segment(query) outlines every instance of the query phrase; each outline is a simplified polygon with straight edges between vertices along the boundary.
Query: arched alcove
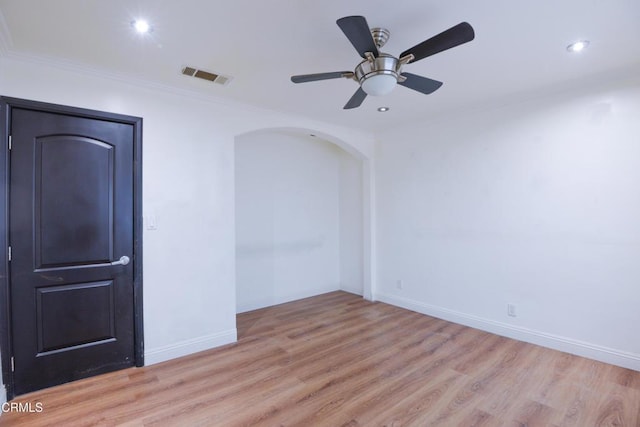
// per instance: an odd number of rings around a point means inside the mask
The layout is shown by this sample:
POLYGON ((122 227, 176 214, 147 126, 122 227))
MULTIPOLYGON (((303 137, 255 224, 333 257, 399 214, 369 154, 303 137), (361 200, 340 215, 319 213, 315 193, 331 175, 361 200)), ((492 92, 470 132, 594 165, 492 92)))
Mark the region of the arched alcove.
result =
POLYGON ((236 303, 237 311, 242 312, 336 290, 342 290, 367 295, 367 235, 368 211, 365 207, 366 158, 359 151, 340 140, 311 130, 302 129, 280 128, 250 132, 235 137, 236 303))

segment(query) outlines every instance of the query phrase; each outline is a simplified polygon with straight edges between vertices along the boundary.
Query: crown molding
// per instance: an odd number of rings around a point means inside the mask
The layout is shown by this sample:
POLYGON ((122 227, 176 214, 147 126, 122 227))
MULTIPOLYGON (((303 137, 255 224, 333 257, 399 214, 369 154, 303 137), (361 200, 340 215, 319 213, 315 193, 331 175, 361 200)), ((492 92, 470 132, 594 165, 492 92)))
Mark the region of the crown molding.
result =
POLYGON ((0 56, 6 55, 13 47, 13 42, 12 37, 6 22, 4 15, 0 9, 0 56))
POLYGON ((320 129, 327 126, 340 129, 359 132, 367 132, 365 130, 336 123, 322 121, 315 118, 298 114, 275 108, 269 108, 222 97, 205 90, 188 89, 174 85, 152 80, 144 79, 134 75, 94 66, 81 62, 47 55, 26 53, 11 49, 0 57, 12 61, 43 67, 48 67, 84 76, 103 79, 145 90, 170 94, 228 109, 234 109, 254 113, 261 116, 275 115, 281 115, 290 119, 296 118, 301 121, 306 122, 311 126, 320 129))
POLYGON ((291 114, 284 112, 266 108, 222 97, 194 89, 187 89, 157 81, 144 79, 133 75, 90 65, 82 62, 46 55, 21 52, 14 49, 9 49, 1 56, 9 60, 49 67, 90 77, 99 78, 156 92, 168 93, 228 108, 233 108, 258 112, 263 114, 267 112, 274 113, 291 114))
MULTIPOLYGON (((451 123, 457 127, 461 115, 476 115, 488 111, 508 110, 518 106, 557 101, 562 101, 570 97, 577 97, 618 88, 624 85, 640 85, 640 60, 636 62, 620 67, 604 71, 583 77, 529 89, 517 91, 495 97, 476 101, 456 107, 445 109, 422 119, 420 125, 427 123, 431 125, 446 123, 451 123)), ((415 121, 409 120, 396 126, 411 128, 415 125, 415 121)), ((377 132, 381 135, 397 133, 397 130, 377 132)))

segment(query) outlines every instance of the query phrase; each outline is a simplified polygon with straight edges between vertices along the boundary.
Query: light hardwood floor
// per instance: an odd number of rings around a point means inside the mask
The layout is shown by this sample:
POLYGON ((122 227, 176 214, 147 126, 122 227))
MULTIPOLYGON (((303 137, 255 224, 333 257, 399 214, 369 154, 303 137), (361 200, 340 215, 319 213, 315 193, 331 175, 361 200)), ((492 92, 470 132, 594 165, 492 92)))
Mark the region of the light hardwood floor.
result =
POLYGON ((152 366, 125 370, 63 385, 20 397, 17 402, 41 402, 44 412, 28 414, 6 413, 0 417, 0 426, 29 425, 79 426, 84 425, 170 426, 511 426, 617 426, 640 427, 640 373, 497 336, 381 303, 372 303, 340 291, 319 296, 238 315, 239 343, 152 366))

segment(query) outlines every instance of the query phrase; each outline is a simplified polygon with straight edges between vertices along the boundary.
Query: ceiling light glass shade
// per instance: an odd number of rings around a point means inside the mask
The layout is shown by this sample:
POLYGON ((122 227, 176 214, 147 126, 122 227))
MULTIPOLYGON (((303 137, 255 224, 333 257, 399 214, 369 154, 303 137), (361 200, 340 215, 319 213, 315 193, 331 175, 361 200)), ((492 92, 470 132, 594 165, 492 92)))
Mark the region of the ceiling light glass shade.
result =
POLYGON ((361 86, 364 91, 369 95, 374 96, 380 96, 388 94, 392 92, 396 85, 397 81, 396 77, 390 74, 376 74, 372 76, 367 78, 362 82, 361 86))

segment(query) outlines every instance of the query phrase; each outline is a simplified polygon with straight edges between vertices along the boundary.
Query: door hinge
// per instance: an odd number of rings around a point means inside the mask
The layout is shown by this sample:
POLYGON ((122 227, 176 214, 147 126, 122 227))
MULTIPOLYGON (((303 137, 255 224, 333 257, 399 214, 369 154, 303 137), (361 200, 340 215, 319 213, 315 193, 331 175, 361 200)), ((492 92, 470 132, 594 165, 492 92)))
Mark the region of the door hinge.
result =
POLYGON ((8 246, 8 261, 11 261, 12 259, 12 247, 10 246, 8 246))
POLYGON ((8 137, 8 150, 11 151, 12 147, 12 137, 10 134, 8 137))
POLYGON ((15 362, 14 357, 11 357, 11 371, 14 372, 15 372, 15 362))

